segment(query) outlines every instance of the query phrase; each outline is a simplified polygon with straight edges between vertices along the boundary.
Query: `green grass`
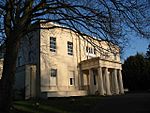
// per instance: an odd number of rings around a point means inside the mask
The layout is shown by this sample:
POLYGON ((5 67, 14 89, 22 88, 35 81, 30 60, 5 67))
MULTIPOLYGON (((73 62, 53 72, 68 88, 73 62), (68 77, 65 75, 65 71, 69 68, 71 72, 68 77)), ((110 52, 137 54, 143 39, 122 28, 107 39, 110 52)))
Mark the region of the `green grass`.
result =
POLYGON ((20 101, 16 101, 14 102, 14 106, 15 110, 11 113, 86 113, 90 112, 91 109, 95 106, 97 102, 104 98, 105 97, 86 96, 88 97, 76 97, 60 98, 50 98, 46 100, 36 100, 20 101), (36 105, 36 103, 39 103, 39 106, 36 105))

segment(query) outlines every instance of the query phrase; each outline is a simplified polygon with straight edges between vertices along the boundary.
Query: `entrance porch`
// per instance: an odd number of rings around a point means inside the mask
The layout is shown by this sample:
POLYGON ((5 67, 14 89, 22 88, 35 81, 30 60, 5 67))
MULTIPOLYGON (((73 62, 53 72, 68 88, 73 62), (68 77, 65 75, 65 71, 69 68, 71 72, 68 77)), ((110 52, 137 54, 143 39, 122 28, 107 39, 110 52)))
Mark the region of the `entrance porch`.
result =
POLYGON ((124 92, 123 83, 122 79, 121 68, 121 63, 117 62, 110 61, 102 59, 101 60, 98 56, 97 58, 94 58, 83 61, 80 64, 80 89, 85 90, 87 90, 90 95, 98 94, 99 95, 106 95, 123 94, 124 92))

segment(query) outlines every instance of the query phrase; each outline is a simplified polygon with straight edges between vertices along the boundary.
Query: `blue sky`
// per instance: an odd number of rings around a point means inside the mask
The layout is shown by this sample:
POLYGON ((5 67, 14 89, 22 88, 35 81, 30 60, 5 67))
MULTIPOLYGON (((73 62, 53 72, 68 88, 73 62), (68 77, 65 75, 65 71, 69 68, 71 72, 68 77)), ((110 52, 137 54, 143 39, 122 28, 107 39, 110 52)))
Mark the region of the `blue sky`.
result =
POLYGON ((123 60, 132 55, 135 55, 137 52, 142 53, 146 53, 149 43, 150 45, 150 40, 144 39, 137 37, 138 38, 132 37, 130 37, 130 40, 128 45, 125 49, 124 52, 123 57, 122 61, 123 60))

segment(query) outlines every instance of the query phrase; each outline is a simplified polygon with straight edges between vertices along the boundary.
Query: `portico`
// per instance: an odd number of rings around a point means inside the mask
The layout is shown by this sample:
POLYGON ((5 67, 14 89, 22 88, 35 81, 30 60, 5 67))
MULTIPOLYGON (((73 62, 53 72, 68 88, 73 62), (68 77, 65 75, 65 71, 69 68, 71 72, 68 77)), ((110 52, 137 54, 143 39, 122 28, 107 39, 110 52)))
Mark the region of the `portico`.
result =
POLYGON ((80 80, 79 78, 80 84, 80 89, 88 90, 89 94, 93 95, 97 93, 100 95, 106 95, 123 94, 124 92, 122 79, 121 68, 121 64, 122 63, 113 61, 102 59, 99 57, 95 57, 97 58, 94 58, 82 61, 80 64, 80 80))

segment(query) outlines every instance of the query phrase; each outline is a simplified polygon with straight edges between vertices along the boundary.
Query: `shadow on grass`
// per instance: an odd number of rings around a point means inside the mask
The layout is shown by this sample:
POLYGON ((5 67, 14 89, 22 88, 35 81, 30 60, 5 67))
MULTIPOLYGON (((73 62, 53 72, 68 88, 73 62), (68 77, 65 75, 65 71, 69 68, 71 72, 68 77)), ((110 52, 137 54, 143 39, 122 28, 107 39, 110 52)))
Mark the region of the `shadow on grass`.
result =
POLYGON ((15 110, 14 113, 20 113, 17 111, 20 111, 22 113, 24 112, 29 113, 85 113, 89 112, 91 108, 95 105, 96 105, 97 101, 100 99, 102 99, 102 97, 97 97, 92 96, 88 97, 78 97, 62 98, 50 98, 47 100, 43 100, 35 101, 37 100, 21 101, 16 101, 14 102, 14 106, 15 110))
POLYGON ((65 111, 62 109, 58 109, 57 107, 53 107, 48 105, 44 105, 40 103, 39 104, 37 107, 36 102, 31 101, 33 102, 27 101, 18 101, 17 103, 16 101, 14 105, 15 111, 13 112, 17 113, 21 113, 19 112, 24 113, 71 113, 66 111, 65 111))
POLYGON ((58 98, 50 98, 46 100, 37 100, 19 101, 15 101, 14 104, 14 108, 15 108, 13 113, 120 113, 121 110, 121 113, 150 113, 150 107, 149 109, 150 101, 150 94, 148 93, 131 93, 126 95, 107 96, 104 97, 100 96, 94 96, 76 97, 58 98))

